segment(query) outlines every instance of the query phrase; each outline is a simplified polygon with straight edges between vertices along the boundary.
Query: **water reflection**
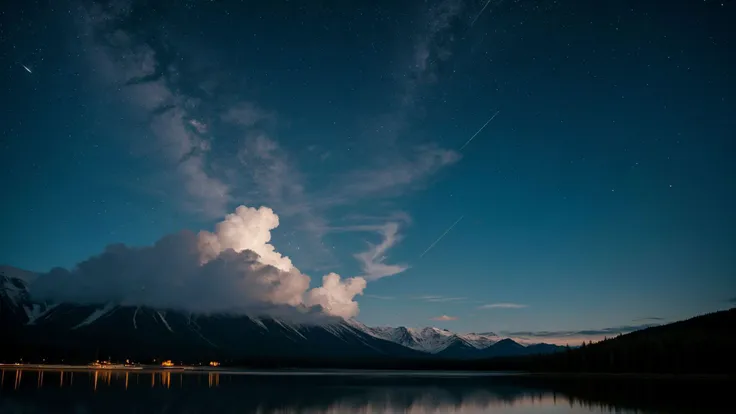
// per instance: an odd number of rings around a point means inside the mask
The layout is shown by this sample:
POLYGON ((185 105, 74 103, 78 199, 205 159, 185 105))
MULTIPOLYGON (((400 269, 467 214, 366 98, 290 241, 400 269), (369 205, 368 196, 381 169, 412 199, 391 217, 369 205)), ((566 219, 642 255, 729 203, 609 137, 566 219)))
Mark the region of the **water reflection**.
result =
MULTIPOLYGON (((612 412, 628 413, 723 412, 703 405, 701 401, 677 401, 644 386, 623 387, 600 384, 594 386, 588 381, 583 384, 544 383, 530 378, 498 377, 397 377, 336 375, 290 375, 283 373, 270 373, 266 375, 233 375, 227 372, 193 372, 162 370, 157 371, 79 370, 58 371, 52 370, 4 369, 0 375, 0 413, 89 412, 127 413, 144 411, 194 413, 198 412, 279 413, 504 413, 579 413, 612 412), (15 378, 12 388, 6 383, 5 376, 15 378), (74 383, 74 375, 83 379, 74 383)), ((672 386, 667 386, 669 394, 673 393, 672 386)), ((681 398, 688 393, 678 392, 681 398)))
MULTIPOLYGON (((92 390, 97 391, 99 386, 115 386, 119 382, 125 390, 129 388, 132 376, 136 384, 140 384, 140 378, 144 377, 147 382, 150 377, 150 388, 158 387, 167 388, 172 388, 172 377, 179 388, 184 388, 184 377, 197 377, 192 380, 200 384, 203 376, 207 376, 209 389, 220 385, 220 373, 214 372, 188 373, 184 372, 173 373, 169 371, 157 371, 137 372, 109 370, 81 370, 77 370, 78 375, 89 377, 92 390)), ((65 388, 65 382, 67 387, 73 386, 74 371, 39 369, 1 369, 0 374, 0 390, 4 389, 6 375, 14 377, 13 390, 18 390, 23 382, 23 376, 31 376, 37 389, 51 386, 44 383, 44 378, 50 375, 58 379, 58 388, 65 388)))

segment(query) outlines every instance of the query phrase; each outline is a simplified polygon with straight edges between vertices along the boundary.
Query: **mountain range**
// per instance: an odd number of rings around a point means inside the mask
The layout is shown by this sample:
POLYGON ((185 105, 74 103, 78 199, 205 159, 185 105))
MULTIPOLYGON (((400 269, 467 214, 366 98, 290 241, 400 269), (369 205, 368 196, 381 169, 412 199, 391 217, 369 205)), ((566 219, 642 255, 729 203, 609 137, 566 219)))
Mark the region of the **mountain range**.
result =
POLYGON ((0 274, 0 330, 6 340, 0 342, 0 361, 13 362, 20 358, 77 361, 86 361, 107 357, 118 360, 131 359, 141 361, 156 359, 171 359, 185 361, 219 360, 238 361, 265 358, 288 360, 293 359, 366 358, 411 359, 422 358, 469 359, 553 353, 564 348, 548 344, 522 345, 508 338, 504 339, 493 333, 460 334, 433 327, 418 329, 402 327, 369 327, 355 320, 337 319, 333 322, 320 324, 295 324, 279 318, 218 314, 205 315, 153 308, 107 304, 40 303, 33 300, 27 288, 32 281, 28 274, 0 274))

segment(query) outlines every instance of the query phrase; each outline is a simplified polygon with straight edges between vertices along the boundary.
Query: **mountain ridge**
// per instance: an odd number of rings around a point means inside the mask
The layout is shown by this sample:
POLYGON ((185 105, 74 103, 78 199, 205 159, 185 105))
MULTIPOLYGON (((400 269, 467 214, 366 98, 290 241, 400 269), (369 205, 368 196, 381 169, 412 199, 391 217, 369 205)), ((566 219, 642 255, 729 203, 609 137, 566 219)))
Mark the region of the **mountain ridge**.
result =
POLYGON ((500 340, 494 333, 478 334, 475 333, 463 334, 456 333, 448 330, 429 326, 421 328, 411 328, 403 326, 395 327, 382 326, 380 327, 369 327, 357 321, 350 322, 358 328, 371 335, 380 338, 401 344, 410 348, 433 354, 440 354, 449 347, 465 346, 474 349, 483 349, 492 345, 500 340))
MULTIPOLYGON (((492 334, 457 334, 444 329, 429 327, 418 329, 402 327, 369 327, 355 320, 337 319, 333 322, 321 324, 294 323, 281 318, 218 314, 207 315, 139 306, 128 306, 111 303, 100 304, 42 303, 34 301, 28 291, 28 282, 0 274, 0 328, 12 338, 1 345, 2 358, 33 356, 83 359, 100 352, 126 359, 165 358, 196 359, 205 356, 223 359, 236 359, 260 357, 279 358, 301 357, 410 358, 481 358, 501 339, 492 334)), ((511 353, 495 352, 505 356, 523 354, 525 347, 518 345, 511 353)))

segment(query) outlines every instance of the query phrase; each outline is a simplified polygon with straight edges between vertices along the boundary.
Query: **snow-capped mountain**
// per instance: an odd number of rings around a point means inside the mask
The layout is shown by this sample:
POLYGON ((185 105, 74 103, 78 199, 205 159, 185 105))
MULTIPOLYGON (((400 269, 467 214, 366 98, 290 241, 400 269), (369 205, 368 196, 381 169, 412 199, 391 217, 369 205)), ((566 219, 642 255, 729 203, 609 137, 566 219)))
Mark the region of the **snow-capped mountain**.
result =
POLYGON ((474 347, 478 349, 483 349, 488 347, 496 343, 501 340, 495 333, 489 332, 487 333, 471 333, 459 335, 462 339, 474 347))
POLYGON ((372 332, 374 336, 394 342, 416 350, 431 353, 437 353, 443 350, 453 342, 460 339, 456 335, 449 331, 428 327, 421 329, 417 329, 402 327, 393 328, 391 327, 379 327, 375 328, 368 328, 367 332, 372 332))
POLYGON ((434 327, 427 327, 418 329, 403 327, 369 327, 355 320, 351 320, 347 322, 352 326, 372 336, 399 344, 412 349, 445 358, 458 359, 467 359, 499 357, 558 352, 564 348, 555 345, 545 344, 537 344, 523 345, 508 338, 504 339, 491 332, 460 334, 434 327))
POLYGON ((0 326, 17 326, 25 324, 33 324, 37 318, 47 311, 49 307, 46 304, 33 302, 28 292, 28 283, 34 279, 26 274, 13 274, 20 277, 12 277, 3 273, 6 267, 0 268, 0 326))
POLYGON ((63 358, 93 359, 100 353, 119 358, 172 358, 201 360, 203 356, 227 360, 311 358, 427 358, 433 355, 446 358, 474 358, 519 355, 531 352, 555 352, 548 347, 525 347, 509 339, 503 340, 492 333, 457 334, 447 330, 431 327, 416 329, 401 327, 368 327, 358 321, 337 319, 333 322, 324 324, 297 324, 273 317, 259 318, 243 315, 201 315, 169 310, 111 304, 86 305, 65 303, 49 304, 34 302, 28 292, 28 282, 19 278, 0 274, 0 331, 7 340, 0 341, 0 357, 45 356, 63 358))
POLYGON ((419 329, 403 327, 368 327, 359 322, 353 320, 349 322, 355 327, 370 335, 393 342, 397 343, 416 350, 433 354, 438 354, 450 347, 456 347, 460 346, 472 349, 484 349, 492 345, 501 339, 493 333, 478 333, 460 334, 454 333, 448 330, 434 327, 427 327, 419 329))

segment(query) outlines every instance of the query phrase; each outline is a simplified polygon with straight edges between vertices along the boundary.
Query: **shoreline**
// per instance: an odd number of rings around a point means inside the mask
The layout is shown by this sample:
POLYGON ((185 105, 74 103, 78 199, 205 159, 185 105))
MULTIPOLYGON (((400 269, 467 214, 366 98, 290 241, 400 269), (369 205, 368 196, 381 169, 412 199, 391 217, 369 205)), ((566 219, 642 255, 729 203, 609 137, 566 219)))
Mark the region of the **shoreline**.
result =
POLYGON ((736 379, 735 375, 721 374, 664 374, 642 373, 587 373, 498 371, 392 370, 340 369, 251 369, 239 367, 181 366, 165 367, 154 365, 116 366, 107 367, 80 365, 50 364, 0 364, 1 370, 60 371, 90 372, 97 371, 136 372, 168 372, 191 373, 218 373, 228 375, 245 375, 262 376, 295 375, 338 376, 342 375, 400 377, 456 377, 460 378, 475 377, 513 377, 562 380, 580 380, 584 379, 599 380, 637 380, 670 381, 732 381, 736 379))
POLYGON ((187 371, 216 372, 223 370, 219 368, 192 366, 180 366, 166 367, 154 365, 108 366, 110 367, 99 366, 54 364, 0 364, 0 369, 33 370, 56 371, 135 371, 139 372, 162 371, 187 371))

